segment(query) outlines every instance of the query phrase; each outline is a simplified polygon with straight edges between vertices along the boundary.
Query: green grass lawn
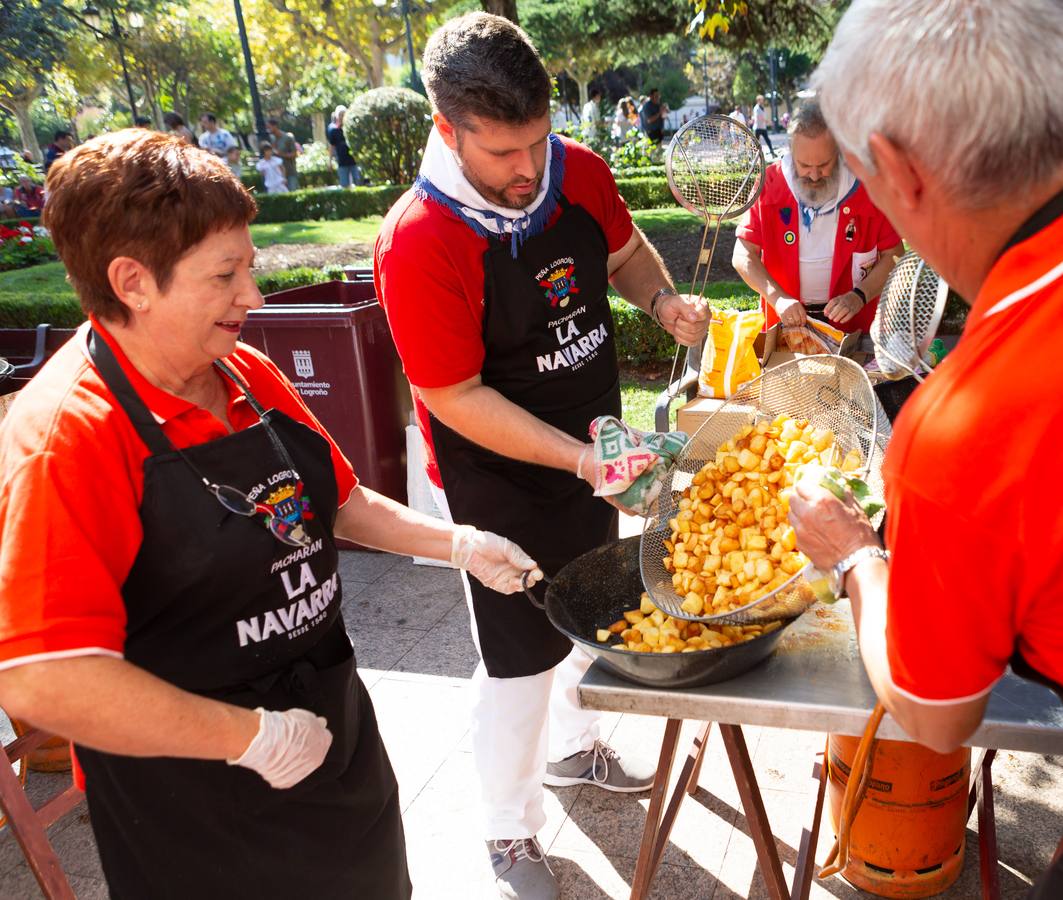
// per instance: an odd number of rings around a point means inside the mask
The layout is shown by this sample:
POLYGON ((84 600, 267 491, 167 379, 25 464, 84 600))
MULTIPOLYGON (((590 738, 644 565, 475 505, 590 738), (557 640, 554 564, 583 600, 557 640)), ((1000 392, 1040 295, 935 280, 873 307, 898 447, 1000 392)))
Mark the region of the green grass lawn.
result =
MULTIPOLYGON (((353 241, 370 242, 374 240, 382 221, 382 217, 374 216, 356 220, 322 221, 315 220, 283 223, 253 224, 251 230, 253 240, 259 248, 280 243, 335 244, 353 241)), ((50 262, 24 269, 0 273, 0 292, 72 294, 72 290, 66 280, 64 268, 60 262, 50 262)), ((672 233, 699 227, 698 218, 679 208, 633 212, 633 219, 652 237, 656 234, 672 233)), ((717 282, 709 285, 707 296, 711 298, 727 297, 750 292, 743 284, 732 282, 717 282)))
POLYGON ((61 262, 56 261, 16 270, 0 272, 0 292, 35 293, 62 293, 73 294, 73 290, 67 282, 65 269, 61 262))
POLYGON ((330 221, 319 221, 315 220, 279 223, 251 224, 252 239, 257 247, 264 247, 276 244, 338 244, 350 242, 372 243, 375 239, 382 222, 382 216, 373 216, 365 218, 330 221))

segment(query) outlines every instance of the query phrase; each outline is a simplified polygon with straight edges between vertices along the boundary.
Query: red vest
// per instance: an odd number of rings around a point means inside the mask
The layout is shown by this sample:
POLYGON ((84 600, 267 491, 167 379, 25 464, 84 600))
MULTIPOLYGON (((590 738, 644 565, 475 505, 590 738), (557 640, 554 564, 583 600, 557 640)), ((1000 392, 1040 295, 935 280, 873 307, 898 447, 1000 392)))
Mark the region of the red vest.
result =
MULTIPOLYGON (((740 223, 736 231, 737 237, 761 247, 761 258, 770 276, 789 296, 800 298, 799 244, 801 227, 798 203, 786 182, 780 160, 767 167, 764 187, 757 201, 740 223)), ((878 260, 880 253, 899 244, 902 240, 883 213, 874 206, 865 188, 858 181, 856 190, 840 204, 832 268, 830 297, 835 297, 848 292, 858 284, 878 260)), ((877 308, 877 296, 870 299, 857 316, 845 323, 831 323, 847 332, 869 330, 877 308)), ((766 318, 765 329, 778 322, 778 317, 762 296, 761 306, 766 318)))

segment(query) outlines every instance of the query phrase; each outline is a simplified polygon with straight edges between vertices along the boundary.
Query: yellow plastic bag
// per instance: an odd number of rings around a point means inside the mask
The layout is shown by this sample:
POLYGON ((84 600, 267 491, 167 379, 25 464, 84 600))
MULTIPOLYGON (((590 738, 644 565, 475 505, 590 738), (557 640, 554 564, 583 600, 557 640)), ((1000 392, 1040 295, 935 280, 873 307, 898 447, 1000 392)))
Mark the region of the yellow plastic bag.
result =
POLYGON ((754 349, 754 342, 764 326, 764 315, 759 311, 714 310, 705 342, 699 378, 699 396, 720 399, 726 399, 750 381, 760 376, 761 367, 754 349))

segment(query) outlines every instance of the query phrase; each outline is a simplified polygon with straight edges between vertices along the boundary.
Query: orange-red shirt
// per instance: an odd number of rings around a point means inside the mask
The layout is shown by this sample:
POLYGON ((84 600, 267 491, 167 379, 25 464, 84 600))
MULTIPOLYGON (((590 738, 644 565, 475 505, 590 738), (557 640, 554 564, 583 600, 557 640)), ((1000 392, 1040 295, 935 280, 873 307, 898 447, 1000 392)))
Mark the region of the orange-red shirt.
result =
POLYGON ((885 462, 890 567, 887 642, 892 679, 898 688, 921 700, 958 701, 987 692, 1002 674, 1016 649, 1041 673, 1063 684, 1063 509, 1055 484, 1063 454, 1063 369, 1055 355, 1063 342, 1063 220, 1062 216, 1005 252, 991 270, 971 311, 963 338, 925 385, 914 392, 898 418, 885 462))
MULTIPOLYGON (((64 345, 17 397, 0 429, 0 669, 41 659, 100 653, 122 656, 126 619, 121 590, 143 540, 139 512, 143 489, 143 464, 149 452, 87 356, 87 324, 64 345)), ((257 350, 242 344, 226 360, 265 408, 275 408, 315 429, 329 440, 341 505, 358 483, 350 464, 277 367, 257 350)), ((228 429, 210 413, 147 382, 97 322, 130 381, 174 445, 183 448, 223 437, 228 429)), ((227 415, 233 430, 246 429, 260 420, 239 390, 229 379, 223 379, 229 394, 227 415)))

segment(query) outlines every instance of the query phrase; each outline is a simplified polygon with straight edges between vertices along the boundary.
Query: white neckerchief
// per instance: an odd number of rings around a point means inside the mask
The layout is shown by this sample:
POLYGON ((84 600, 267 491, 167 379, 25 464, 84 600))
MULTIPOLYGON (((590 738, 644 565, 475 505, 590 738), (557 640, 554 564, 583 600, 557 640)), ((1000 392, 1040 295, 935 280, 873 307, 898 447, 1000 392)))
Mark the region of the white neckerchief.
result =
POLYGON ((837 193, 833 201, 826 201, 818 207, 812 207, 804 203, 796 187, 797 178, 792 153, 788 153, 784 158, 782 164, 783 175, 790 190, 799 206, 799 219, 809 230, 816 216, 830 215, 835 212, 840 204, 852 191, 856 184, 856 177, 839 156, 836 164, 839 168, 839 180, 837 193))
POLYGON ((543 203, 549 195, 551 171, 552 146, 548 146, 547 156, 542 183, 534 201, 523 209, 511 209, 499 206, 486 200, 466 178, 457 155, 445 144, 437 129, 433 127, 428 139, 419 174, 430 181, 432 185, 456 203, 462 213, 485 229, 499 235, 509 234, 526 228, 531 216, 543 203))

